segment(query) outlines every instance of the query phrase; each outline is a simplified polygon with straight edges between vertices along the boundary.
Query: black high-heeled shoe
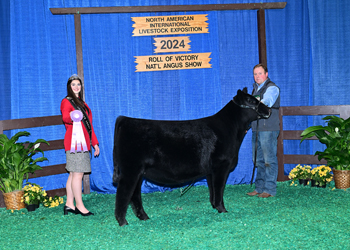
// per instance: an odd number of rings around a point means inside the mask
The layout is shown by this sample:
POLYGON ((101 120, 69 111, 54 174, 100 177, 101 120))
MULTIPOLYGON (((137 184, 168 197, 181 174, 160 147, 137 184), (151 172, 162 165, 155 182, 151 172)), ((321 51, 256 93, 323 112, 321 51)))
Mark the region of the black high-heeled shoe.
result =
POLYGON ((75 214, 76 214, 76 213, 75 209, 73 209, 67 206, 64 206, 64 215, 68 215, 68 212, 75 214))
POLYGON ((75 208, 75 214, 81 214, 83 216, 88 216, 93 215, 95 214, 89 211, 88 213, 82 213, 76 206, 75 208))

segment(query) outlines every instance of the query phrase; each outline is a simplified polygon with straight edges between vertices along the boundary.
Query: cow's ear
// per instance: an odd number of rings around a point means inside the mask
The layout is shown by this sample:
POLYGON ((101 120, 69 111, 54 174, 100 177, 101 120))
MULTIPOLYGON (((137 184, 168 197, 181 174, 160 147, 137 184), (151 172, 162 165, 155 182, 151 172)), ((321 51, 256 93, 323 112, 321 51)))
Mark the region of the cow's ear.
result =
POLYGON ((246 86, 243 90, 244 93, 247 93, 247 88, 246 86))

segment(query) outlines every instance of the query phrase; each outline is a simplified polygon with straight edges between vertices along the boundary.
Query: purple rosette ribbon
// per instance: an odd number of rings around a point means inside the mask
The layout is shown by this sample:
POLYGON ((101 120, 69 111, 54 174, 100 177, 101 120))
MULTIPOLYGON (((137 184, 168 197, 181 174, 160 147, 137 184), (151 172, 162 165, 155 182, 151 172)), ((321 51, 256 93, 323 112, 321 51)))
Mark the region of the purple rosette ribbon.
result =
POLYGON ((70 152, 72 153, 84 151, 88 151, 86 141, 84 135, 83 129, 81 123, 83 116, 82 112, 79 110, 75 110, 70 113, 71 118, 73 122, 72 138, 71 143, 71 148, 70 152), (77 150, 74 149, 77 147, 77 150))

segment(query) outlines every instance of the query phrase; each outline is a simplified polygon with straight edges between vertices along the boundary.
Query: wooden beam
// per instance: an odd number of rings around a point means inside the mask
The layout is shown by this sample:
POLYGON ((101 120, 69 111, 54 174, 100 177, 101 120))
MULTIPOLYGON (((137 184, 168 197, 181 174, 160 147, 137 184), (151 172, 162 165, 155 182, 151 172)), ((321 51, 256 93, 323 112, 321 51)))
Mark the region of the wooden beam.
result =
POLYGON ((38 177, 42 177, 47 176, 60 174, 67 173, 66 169, 65 168, 66 164, 64 163, 65 164, 52 165, 44 167, 43 167, 39 170, 35 171, 35 174, 29 173, 28 177, 29 179, 38 177))
POLYGON ((122 13, 129 13, 152 12, 177 12, 200 11, 211 11, 234 10, 248 10, 271 9, 282 9, 286 7, 287 2, 273 2, 269 3, 257 3, 235 4, 216 4, 194 5, 173 5, 151 6, 133 6, 111 7, 84 7, 62 8, 50 8, 51 13, 54 15, 81 14, 99 14, 122 13))
POLYGON ((265 21, 265 10, 263 9, 259 9, 257 12, 258 30, 258 41, 259 59, 259 63, 264 64, 266 67, 267 65, 266 40, 265 21))
POLYGON ((37 117, 31 118, 18 119, 6 120, 1 120, 0 123, 0 127, 1 127, 3 131, 0 131, 0 133, 1 133, 6 130, 20 129, 36 127, 51 126, 63 124, 61 114, 56 116, 37 117))
MULTIPOLYGON (((50 151, 55 150, 64 149, 64 140, 63 139, 57 140, 46 141, 50 144, 48 145, 44 143, 40 143, 40 144, 39 148, 43 151, 50 151)), ((25 143, 24 145, 26 148, 29 144, 30 143, 25 143)))
POLYGON ((66 188, 59 188, 61 189, 57 189, 46 191, 46 192, 49 197, 53 197, 56 196, 56 195, 61 197, 66 195, 66 188))
POLYGON ((277 181, 285 181, 284 167, 283 156, 284 152, 283 145, 283 139, 284 135, 283 126, 283 109, 280 108, 279 111, 280 130, 280 131, 277 141, 278 139, 277 146, 277 150, 278 168, 278 172, 277 181))
POLYGON ((74 16, 75 34, 76 54, 77 68, 77 72, 80 77, 82 81, 82 88, 81 88, 83 100, 85 101, 85 97, 84 78, 83 61, 82 42, 81 22, 81 15, 79 14, 75 14, 74 16))
MULTIPOLYGON (((349 113, 349 105, 331 105, 327 106, 289 106, 283 107, 283 116, 300 116, 304 115, 308 116, 319 115, 340 115, 343 113, 349 113)), ((347 118, 349 117, 345 117, 343 118, 347 118)))
POLYGON ((83 193, 86 194, 90 194, 90 175, 89 173, 85 173, 83 176, 83 193))
POLYGON ((322 164, 327 165, 327 161, 323 159, 322 158, 319 162, 318 157, 319 156, 313 155, 308 155, 294 154, 290 154, 288 155, 286 154, 283 156, 284 160, 284 164, 305 164, 314 165, 312 164, 320 165, 322 164))
POLYGON ((3 194, 0 190, 0 208, 5 207, 4 198, 3 199, 3 194))

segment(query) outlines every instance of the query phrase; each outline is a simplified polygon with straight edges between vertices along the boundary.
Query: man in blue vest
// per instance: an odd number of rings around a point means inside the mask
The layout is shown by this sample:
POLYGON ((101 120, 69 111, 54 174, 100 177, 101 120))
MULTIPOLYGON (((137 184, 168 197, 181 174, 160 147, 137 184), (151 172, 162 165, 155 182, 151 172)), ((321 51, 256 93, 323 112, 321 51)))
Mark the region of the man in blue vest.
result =
POLYGON ((272 82, 268 76, 268 70, 266 66, 262 64, 257 64, 253 69, 254 79, 255 81, 252 95, 266 105, 272 108, 272 115, 267 119, 252 122, 252 137, 253 159, 254 161, 255 157, 256 152, 256 159, 257 173, 255 181, 255 191, 246 194, 250 196, 255 196, 257 195, 262 198, 267 198, 276 195, 277 178, 278 172, 277 149, 277 140, 279 133, 279 112, 278 110, 280 106, 280 91, 276 84, 272 82), (256 137, 258 133, 258 139, 256 137))

